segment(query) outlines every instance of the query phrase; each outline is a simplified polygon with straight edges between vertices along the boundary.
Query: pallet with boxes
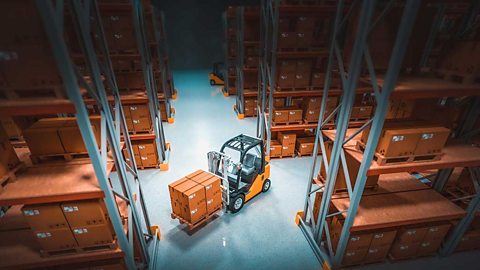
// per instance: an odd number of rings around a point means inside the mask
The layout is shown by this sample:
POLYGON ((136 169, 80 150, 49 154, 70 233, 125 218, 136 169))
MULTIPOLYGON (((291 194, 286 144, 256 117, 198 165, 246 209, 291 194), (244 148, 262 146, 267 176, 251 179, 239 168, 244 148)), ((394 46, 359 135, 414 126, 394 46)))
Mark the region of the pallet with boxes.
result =
POLYGON ((170 184, 169 183, 169 188, 172 210, 172 218, 179 219, 180 223, 184 223, 187 224, 190 231, 206 223, 223 208, 223 204, 221 180, 218 176, 202 170, 198 170, 170 184))

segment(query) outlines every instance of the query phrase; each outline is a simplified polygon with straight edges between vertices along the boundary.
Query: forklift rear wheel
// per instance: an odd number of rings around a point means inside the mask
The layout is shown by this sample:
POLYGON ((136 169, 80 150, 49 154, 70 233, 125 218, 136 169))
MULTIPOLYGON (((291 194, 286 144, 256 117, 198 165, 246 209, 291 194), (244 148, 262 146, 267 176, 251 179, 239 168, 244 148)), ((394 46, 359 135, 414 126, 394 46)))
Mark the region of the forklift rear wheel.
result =
POLYGON ((229 210, 233 213, 235 213, 241 210, 244 204, 245 198, 246 197, 242 194, 238 194, 233 200, 232 199, 229 206, 229 210))
POLYGON ((271 185, 271 181, 268 179, 264 181, 262 189, 262 192, 267 192, 269 189, 271 185))
POLYGON ((215 85, 215 81, 214 80, 210 80, 210 85, 214 86, 215 85))

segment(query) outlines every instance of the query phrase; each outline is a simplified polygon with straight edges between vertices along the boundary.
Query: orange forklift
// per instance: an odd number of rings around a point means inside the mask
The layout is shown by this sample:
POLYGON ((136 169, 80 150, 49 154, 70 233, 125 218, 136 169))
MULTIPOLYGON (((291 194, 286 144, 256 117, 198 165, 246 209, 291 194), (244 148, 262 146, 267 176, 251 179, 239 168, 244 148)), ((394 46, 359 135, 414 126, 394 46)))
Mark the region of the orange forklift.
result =
POLYGON ((209 77, 210 85, 214 86, 217 85, 224 85, 224 77, 223 72, 224 66, 223 62, 215 62, 213 66, 213 71, 209 73, 209 77))

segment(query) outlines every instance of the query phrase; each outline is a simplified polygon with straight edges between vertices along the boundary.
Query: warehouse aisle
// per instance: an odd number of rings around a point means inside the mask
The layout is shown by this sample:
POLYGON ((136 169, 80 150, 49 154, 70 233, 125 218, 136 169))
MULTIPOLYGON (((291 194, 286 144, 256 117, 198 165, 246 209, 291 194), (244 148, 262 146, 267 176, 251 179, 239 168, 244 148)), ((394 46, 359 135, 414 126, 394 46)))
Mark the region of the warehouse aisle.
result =
POLYGON ((171 209, 168 188, 168 184, 199 168, 207 170, 207 162, 206 153, 211 150, 218 150, 226 140, 241 133, 256 135, 256 125, 254 117, 239 121, 231 109, 235 101, 234 97, 224 98, 219 87, 211 87, 207 80, 208 71, 183 71, 175 73, 175 83, 180 95, 173 104, 177 112, 174 125, 165 124, 166 139, 171 142, 173 151, 170 161, 170 170, 166 172, 151 170, 141 172, 148 207, 152 223, 160 225, 162 234, 157 261, 158 268, 165 269, 318 269, 319 265, 307 242, 294 222, 294 215, 303 205, 308 170, 304 169, 308 162, 307 158, 273 160, 271 170, 272 187, 268 193, 261 194, 245 205, 241 212, 234 215, 227 213, 213 221, 190 236, 183 230, 184 226, 170 218, 171 209))

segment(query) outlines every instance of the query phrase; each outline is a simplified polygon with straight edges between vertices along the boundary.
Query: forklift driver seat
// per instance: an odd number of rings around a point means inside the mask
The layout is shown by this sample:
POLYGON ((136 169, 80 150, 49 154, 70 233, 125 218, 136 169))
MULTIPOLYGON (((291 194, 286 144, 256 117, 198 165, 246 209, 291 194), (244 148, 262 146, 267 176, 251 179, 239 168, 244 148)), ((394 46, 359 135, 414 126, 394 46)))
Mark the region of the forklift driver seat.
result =
POLYGON ((247 183, 251 183, 253 180, 253 175, 255 171, 256 159, 258 158, 254 155, 250 154, 247 153, 243 162, 241 171, 242 181, 247 183))

